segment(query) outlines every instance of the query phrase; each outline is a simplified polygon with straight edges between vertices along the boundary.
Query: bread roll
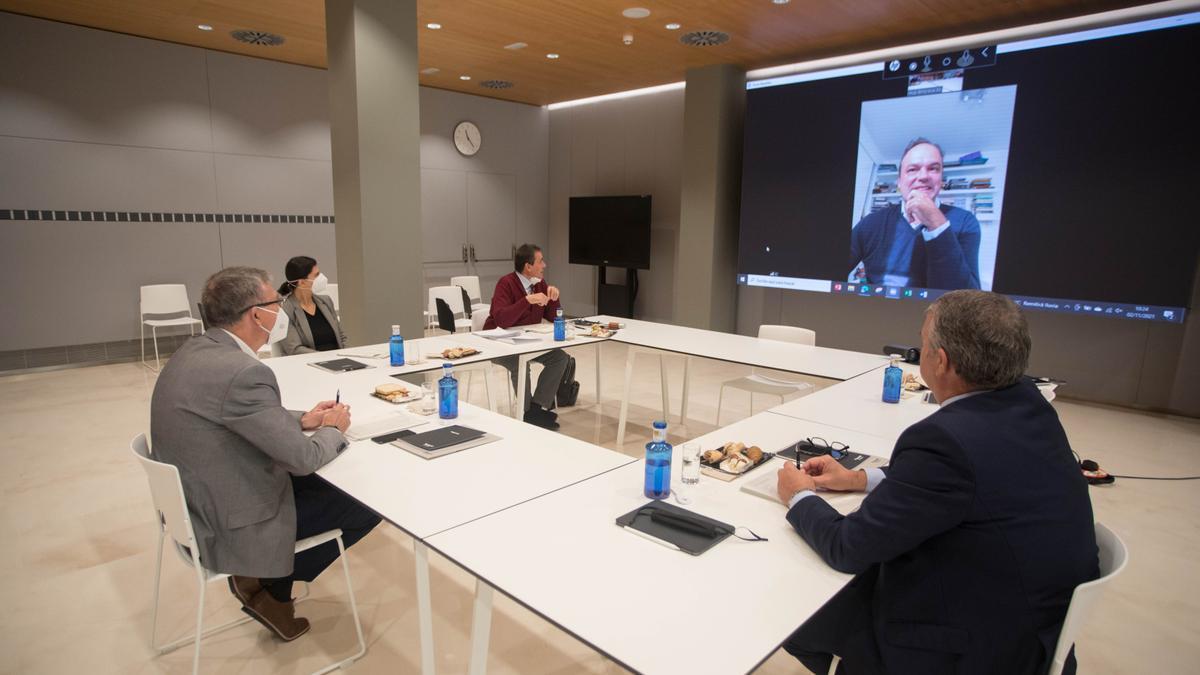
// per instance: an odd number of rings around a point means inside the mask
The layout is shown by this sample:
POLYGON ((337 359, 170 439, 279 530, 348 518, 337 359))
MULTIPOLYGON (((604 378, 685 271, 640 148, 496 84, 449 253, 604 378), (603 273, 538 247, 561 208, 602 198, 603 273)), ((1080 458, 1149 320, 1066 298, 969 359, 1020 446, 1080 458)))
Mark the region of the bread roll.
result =
POLYGON ((763 458, 763 451, 757 446, 752 446, 746 450, 744 454, 750 460, 752 464, 757 464, 763 458))
POLYGON ((379 385, 375 389, 375 393, 380 396, 390 396, 398 394, 405 397, 408 393, 408 390, 399 384, 388 383, 379 385))

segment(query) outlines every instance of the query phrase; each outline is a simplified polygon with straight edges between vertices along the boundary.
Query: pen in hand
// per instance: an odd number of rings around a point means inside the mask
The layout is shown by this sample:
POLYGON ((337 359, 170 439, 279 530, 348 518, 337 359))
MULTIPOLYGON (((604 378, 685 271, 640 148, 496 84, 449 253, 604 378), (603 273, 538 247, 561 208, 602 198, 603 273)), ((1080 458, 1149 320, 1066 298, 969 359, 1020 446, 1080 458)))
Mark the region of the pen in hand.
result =
POLYGON ((340 389, 338 389, 335 396, 335 405, 340 403, 340 389))

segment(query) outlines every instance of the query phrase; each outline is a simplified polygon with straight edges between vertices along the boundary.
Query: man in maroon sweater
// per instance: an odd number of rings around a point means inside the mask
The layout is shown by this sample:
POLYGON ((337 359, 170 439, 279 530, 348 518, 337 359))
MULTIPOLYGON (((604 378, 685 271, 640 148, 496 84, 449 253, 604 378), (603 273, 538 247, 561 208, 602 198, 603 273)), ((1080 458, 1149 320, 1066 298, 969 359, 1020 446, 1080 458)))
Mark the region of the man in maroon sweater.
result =
MULTIPOLYGON (((548 285, 542 277, 546 266, 541 249, 535 245, 525 244, 516 250, 514 257, 514 272, 499 278, 491 300, 490 314, 484 325, 486 329, 540 324, 543 319, 553 321, 560 306, 558 288, 548 285)), ((560 349, 555 349, 534 359, 544 365, 536 390, 531 393, 528 366, 525 373, 526 381, 524 408, 524 421, 553 430, 558 428, 557 415, 549 409, 553 407, 556 393, 570 358, 560 349)), ((509 370, 514 388, 517 383, 519 356, 507 356, 494 360, 509 370)))

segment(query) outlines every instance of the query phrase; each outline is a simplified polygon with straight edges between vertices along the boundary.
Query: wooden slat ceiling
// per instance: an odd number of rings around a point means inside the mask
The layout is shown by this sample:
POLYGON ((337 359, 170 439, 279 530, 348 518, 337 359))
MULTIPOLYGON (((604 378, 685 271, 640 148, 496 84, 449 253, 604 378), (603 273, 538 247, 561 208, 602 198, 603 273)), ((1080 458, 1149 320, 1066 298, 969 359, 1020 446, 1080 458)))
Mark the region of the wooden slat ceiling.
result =
MULTIPOLYGON (((418 0, 420 68, 439 68, 437 73, 420 75, 423 85, 537 105, 680 81, 690 67, 731 62, 749 69, 1052 20, 1142 4, 1131 0, 795 0, 784 5, 762 0, 418 0), (719 30, 732 36, 727 44, 707 47, 684 46, 678 38, 694 30, 719 30), (640 6, 652 11, 646 19, 627 19, 621 10, 640 6), (515 83, 511 89, 488 90, 479 83, 495 79, 515 83), (502 47, 519 41, 529 46, 514 52, 502 47), (442 24, 440 31, 424 28, 430 21, 442 24), (680 30, 666 30, 665 23, 681 23, 680 30), (633 44, 622 44, 625 33, 633 35, 633 44), (547 52, 561 55, 557 60, 546 59, 547 52)), ((326 66, 323 0, 0 0, 0 10, 200 47, 322 68, 326 66), (274 47, 241 44, 229 35, 235 29, 260 30, 285 36, 285 44, 274 47), (197 30, 197 24, 212 25, 212 32, 197 30)))

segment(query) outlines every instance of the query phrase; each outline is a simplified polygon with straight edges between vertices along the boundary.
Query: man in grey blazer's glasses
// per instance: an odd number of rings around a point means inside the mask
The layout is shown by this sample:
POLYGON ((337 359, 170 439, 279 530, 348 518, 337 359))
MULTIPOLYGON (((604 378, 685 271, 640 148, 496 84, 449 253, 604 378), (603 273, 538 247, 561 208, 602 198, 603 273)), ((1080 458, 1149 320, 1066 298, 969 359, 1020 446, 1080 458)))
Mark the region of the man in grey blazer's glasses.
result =
POLYGON ((311 473, 336 457, 347 445, 344 433, 350 425, 350 407, 324 400, 308 412, 284 410, 274 372, 256 358, 258 349, 287 335, 287 315, 278 308, 280 299, 264 270, 231 266, 208 278, 200 300, 209 331, 188 341, 171 358, 158 377, 151 403, 152 452, 157 459, 178 466, 203 565, 210 570, 230 574, 229 587, 248 613, 281 639, 291 641, 309 630, 308 620, 295 616, 291 594, 293 580, 311 581, 339 556, 337 544, 331 541, 299 554, 293 553, 296 540, 335 528, 342 529, 345 546, 352 545, 379 523, 381 518, 311 473))

